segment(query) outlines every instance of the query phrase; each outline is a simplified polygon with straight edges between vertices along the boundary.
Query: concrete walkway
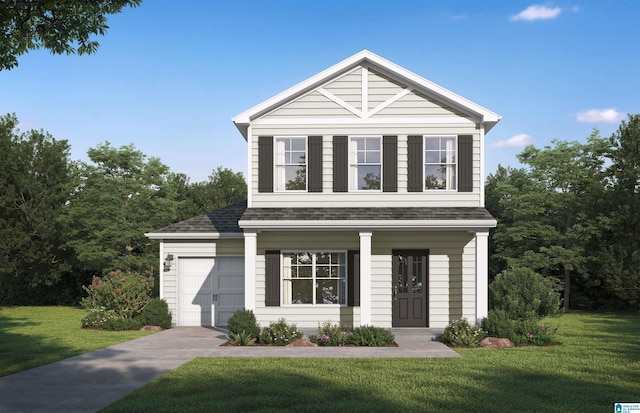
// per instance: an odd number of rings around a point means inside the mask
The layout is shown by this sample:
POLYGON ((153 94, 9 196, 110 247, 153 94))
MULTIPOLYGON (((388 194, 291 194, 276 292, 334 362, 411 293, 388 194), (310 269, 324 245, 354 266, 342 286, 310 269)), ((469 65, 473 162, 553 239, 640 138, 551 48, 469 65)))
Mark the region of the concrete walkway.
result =
POLYGON ((439 342, 396 340, 398 347, 371 348, 353 347, 240 347, 220 346, 225 340, 225 333, 208 328, 174 328, 134 340, 8 376, 0 378, 0 413, 37 412, 57 413, 94 412, 107 406, 158 377, 199 356, 218 357, 338 357, 346 358, 429 357, 461 357, 458 353, 439 342))

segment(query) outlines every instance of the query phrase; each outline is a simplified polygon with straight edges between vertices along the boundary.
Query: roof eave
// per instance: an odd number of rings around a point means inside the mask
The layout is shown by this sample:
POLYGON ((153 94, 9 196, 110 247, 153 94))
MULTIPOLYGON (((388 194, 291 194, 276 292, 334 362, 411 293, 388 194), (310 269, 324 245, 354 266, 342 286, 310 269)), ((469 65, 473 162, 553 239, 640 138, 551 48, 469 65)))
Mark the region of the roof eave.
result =
POLYGON ((496 227, 497 223, 496 219, 478 220, 458 220, 378 220, 374 221, 352 220, 239 220, 239 226, 244 229, 259 230, 356 230, 362 229, 375 230, 452 230, 475 231, 484 231, 496 227))
POLYGON ((161 240, 184 239, 190 239, 194 240, 203 239, 241 239, 244 237, 243 233, 229 233, 207 232, 186 232, 164 233, 157 232, 155 233, 144 233, 145 236, 151 239, 161 240))

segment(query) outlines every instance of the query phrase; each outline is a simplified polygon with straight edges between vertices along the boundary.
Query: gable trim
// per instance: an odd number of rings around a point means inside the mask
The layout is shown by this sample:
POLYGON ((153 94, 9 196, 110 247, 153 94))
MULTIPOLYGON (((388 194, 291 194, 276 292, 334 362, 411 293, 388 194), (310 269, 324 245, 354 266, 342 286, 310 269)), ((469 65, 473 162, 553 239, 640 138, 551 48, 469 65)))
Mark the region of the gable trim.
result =
POLYGON ((383 118, 335 117, 326 117, 310 118, 306 117, 292 118, 266 118, 255 120, 253 125, 344 125, 349 124, 366 125, 393 124, 403 125, 412 124, 421 125, 424 130, 424 124, 443 124, 457 126, 467 126, 471 124, 475 125, 477 121, 476 119, 451 116, 449 117, 413 117, 383 118))

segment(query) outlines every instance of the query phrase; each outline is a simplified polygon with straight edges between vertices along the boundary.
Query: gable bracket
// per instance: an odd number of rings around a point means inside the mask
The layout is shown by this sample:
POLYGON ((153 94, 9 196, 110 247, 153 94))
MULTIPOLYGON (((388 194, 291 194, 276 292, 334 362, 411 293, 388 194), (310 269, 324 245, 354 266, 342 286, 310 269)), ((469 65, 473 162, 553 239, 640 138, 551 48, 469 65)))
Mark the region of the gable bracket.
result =
POLYGON ((329 99, 361 118, 363 117, 363 112, 355 108, 355 107, 336 96, 332 93, 323 88, 318 88, 317 91, 329 99))

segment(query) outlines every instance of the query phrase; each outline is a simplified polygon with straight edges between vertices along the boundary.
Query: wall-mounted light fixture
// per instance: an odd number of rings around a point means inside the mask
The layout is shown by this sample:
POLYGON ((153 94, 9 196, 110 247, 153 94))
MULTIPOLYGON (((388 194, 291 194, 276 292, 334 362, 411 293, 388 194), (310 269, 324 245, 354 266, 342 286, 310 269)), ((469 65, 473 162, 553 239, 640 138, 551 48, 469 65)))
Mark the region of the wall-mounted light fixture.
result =
POLYGON ((171 270, 171 264, 173 260, 173 254, 168 254, 165 259, 164 262, 164 271, 167 272, 171 270))

